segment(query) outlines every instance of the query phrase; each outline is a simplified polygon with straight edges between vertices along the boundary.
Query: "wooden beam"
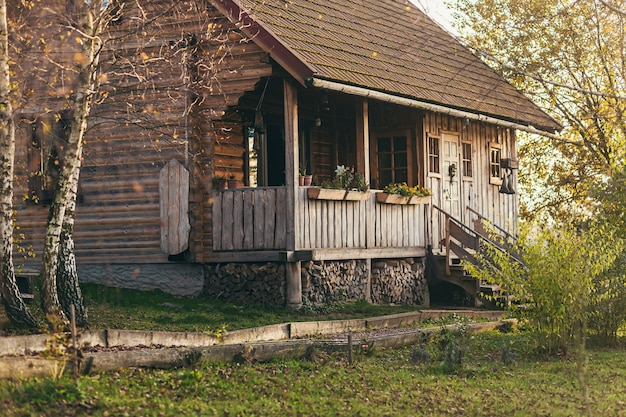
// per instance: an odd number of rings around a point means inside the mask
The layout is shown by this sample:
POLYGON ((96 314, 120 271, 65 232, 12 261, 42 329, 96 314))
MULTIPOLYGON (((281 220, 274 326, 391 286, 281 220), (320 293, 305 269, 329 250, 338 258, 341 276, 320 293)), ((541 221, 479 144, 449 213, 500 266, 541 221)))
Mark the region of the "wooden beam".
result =
POLYGON ((422 247, 389 247, 387 248, 352 248, 324 249, 301 250, 293 253, 291 259, 295 259, 303 261, 336 260, 369 259, 385 259, 422 257, 426 257, 426 248, 422 247))
MULTIPOLYGON (((298 160, 299 156, 298 125, 298 101, 297 90, 292 80, 285 78, 283 83, 284 105, 285 143, 285 165, 286 187, 286 251, 292 251, 297 249, 297 238, 300 233, 300 222, 296 221, 300 213, 300 203, 295 193, 298 185, 298 160)), ((298 309, 302 306, 301 265, 299 261, 285 263, 285 275, 287 291, 287 306, 298 309)))
POLYGON ((367 98, 357 98, 356 113, 356 170, 363 175, 368 182, 371 180, 370 175, 369 157, 370 153, 369 123, 368 110, 368 102, 367 98))
POLYGON ((299 214, 299 203, 295 196, 295 190, 298 183, 298 158, 299 154, 298 147, 298 114, 297 91, 291 80, 285 79, 283 84, 284 94, 284 112, 285 134, 285 170, 287 195, 286 196, 286 218, 287 222, 286 247, 287 250, 295 250, 296 240, 299 230, 299 222, 295 221, 297 212, 299 214))

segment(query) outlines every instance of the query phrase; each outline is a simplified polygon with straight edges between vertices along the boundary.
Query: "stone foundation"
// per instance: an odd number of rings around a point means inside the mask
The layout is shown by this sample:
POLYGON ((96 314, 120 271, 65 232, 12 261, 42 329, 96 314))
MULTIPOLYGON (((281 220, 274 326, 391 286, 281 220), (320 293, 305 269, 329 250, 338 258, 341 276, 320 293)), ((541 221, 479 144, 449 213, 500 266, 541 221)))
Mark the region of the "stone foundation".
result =
POLYGON ((368 271, 368 267, 366 262, 361 260, 349 260, 347 261, 315 261, 303 262, 301 275, 302 279, 302 293, 303 301, 314 304, 322 304, 337 301, 356 301, 366 299, 367 295, 368 271))
POLYGON ((269 263, 242 263, 210 264, 205 266, 205 280, 203 293, 211 298, 221 299, 243 304, 247 303, 275 305, 284 305, 286 301, 286 287, 285 268, 284 264, 267 262, 269 263))
POLYGON ((203 267, 199 264, 184 264, 173 263, 169 264, 77 264, 78 275, 81 282, 95 283, 112 287, 145 290, 159 290, 173 295, 184 296, 196 296, 201 294, 204 280, 203 267))
POLYGON ((372 262, 371 281, 371 301, 375 304, 403 304, 403 303, 425 307, 429 307, 430 303, 430 299, 427 281, 424 274, 424 266, 421 260, 415 260, 410 258, 403 260, 378 260, 372 262))
MULTIPOLYGON (((302 301, 306 304, 324 304, 341 301, 356 301, 365 299, 376 304, 409 304, 428 307, 430 298, 422 260, 404 259, 402 260, 378 260, 372 262, 370 280, 369 262, 365 260, 321 261, 301 262, 302 301)), ((264 264, 254 263, 242 263, 210 264, 205 266, 205 280, 203 293, 209 297, 221 299, 243 304, 247 303, 277 305, 285 305, 287 289, 285 264, 269 262, 264 264)))

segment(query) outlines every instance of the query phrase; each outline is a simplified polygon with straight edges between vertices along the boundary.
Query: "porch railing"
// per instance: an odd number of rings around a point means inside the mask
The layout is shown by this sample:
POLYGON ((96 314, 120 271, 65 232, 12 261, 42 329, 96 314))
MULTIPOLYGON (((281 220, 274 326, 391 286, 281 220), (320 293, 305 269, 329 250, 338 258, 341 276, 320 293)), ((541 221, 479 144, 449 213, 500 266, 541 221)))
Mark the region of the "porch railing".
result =
MULTIPOLYGON (((357 249, 401 247, 426 247, 426 219, 430 212, 428 205, 399 205, 378 203, 374 191, 367 200, 354 201, 317 200, 308 198, 306 188, 298 188, 295 195, 298 200, 298 210, 295 214, 295 220, 298 224, 296 240, 296 250, 356 248, 357 249)), ((287 228, 286 187, 260 187, 228 190, 215 194, 213 205, 213 250, 218 251, 258 251, 285 250, 287 228)))
POLYGON ((213 205, 213 249, 217 251, 279 250, 286 248, 286 187, 260 187, 258 188, 240 188, 221 192, 215 194, 213 205))

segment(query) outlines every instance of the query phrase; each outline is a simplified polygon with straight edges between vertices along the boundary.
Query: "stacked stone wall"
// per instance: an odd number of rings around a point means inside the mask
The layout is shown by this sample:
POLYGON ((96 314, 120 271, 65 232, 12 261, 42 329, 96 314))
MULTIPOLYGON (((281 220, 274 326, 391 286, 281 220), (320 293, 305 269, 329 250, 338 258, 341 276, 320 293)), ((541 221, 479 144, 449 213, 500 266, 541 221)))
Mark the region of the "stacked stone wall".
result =
POLYGON ((403 260, 378 260, 372 262, 371 281, 371 299, 374 304, 403 304, 403 303, 425 307, 430 306, 430 299, 427 281, 424 272, 424 266, 421 260, 415 260, 411 258, 403 260))
POLYGON ((321 304, 338 301, 356 301, 365 299, 366 295, 368 279, 368 267, 366 262, 361 260, 349 260, 347 261, 315 261, 303 262, 301 271, 303 301, 314 304, 321 304))
POLYGON ((209 264, 205 266, 205 275, 204 294, 211 298, 221 299, 237 303, 243 303, 277 305, 284 305, 286 301, 286 287, 285 268, 284 264, 268 262, 269 263, 243 263, 209 264))

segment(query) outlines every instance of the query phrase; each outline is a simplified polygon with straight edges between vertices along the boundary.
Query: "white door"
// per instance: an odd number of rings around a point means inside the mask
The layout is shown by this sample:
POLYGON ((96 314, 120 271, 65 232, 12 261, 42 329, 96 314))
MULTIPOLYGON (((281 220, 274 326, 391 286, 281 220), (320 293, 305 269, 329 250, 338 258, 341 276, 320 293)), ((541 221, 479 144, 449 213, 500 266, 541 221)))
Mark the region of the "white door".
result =
POLYGON ((442 173, 443 209, 448 213, 458 220, 462 220, 461 198, 460 181, 461 172, 460 161, 460 140, 458 135, 448 134, 444 133, 442 136, 442 155, 443 169, 442 173))

